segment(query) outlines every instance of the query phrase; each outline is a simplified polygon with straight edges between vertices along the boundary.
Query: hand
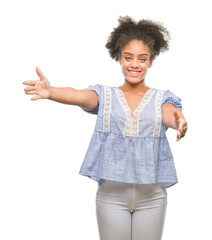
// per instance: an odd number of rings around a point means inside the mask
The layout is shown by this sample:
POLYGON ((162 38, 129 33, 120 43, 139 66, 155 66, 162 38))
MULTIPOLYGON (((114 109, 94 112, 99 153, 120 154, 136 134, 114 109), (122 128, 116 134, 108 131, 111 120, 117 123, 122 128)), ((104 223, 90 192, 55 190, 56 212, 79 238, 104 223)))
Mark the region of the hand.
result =
POLYGON ((45 99, 49 98, 50 94, 50 84, 48 80, 44 75, 41 70, 37 67, 36 68, 37 75, 40 77, 40 80, 36 80, 26 81, 22 83, 25 85, 30 85, 24 89, 26 94, 31 95, 37 95, 33 97, 32 96, 31 100, 45 99))
POLYGON ((179 115, 175 109, 173 113, 174 114, 175 120, 176 125, 178 129, 177 130, 177 138, 176 140, 178 141, 185 136, 187 129, 187 123, 185 119, 179 116, 179 115))

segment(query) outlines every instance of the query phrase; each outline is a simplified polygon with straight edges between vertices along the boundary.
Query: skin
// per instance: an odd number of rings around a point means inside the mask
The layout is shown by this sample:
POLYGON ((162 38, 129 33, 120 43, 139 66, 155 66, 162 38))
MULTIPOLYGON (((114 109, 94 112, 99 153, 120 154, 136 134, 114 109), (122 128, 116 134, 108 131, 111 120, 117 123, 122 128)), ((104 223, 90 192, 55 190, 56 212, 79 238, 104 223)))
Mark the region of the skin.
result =
POLYGON ((149 89, 148 88, 145 84, 144 80, 147 73, 148 67, 149 69, 152 65, 152 61, 150 61, 150 53, 149 48, 145 45, 144 45, 142 41, 136 40, 132 40, 122 49, 122 53, 120 57, 119 58, 119 62, 121 66, 122 72, 125 78, 125 81, 122 87, 119 87, 123 90, 126 91, 131 92, 134 94, 139 94, 140 91, 144 92, 149 89), (137 71, 137 74, 132 73, 137 71))
MULTIPOLYGON (((152 66, 152 61, 150 61, 151 54, 149 50, 147 45, 143 44, 143 42, 139 40, 132 40, 123 48, 119 60, 121 67, 125 80, 123 85, 119 87, 124 93, 126 99, 133 115, 134 110, 135 110, 146 92, 149 88, 145 83, 145 77, 149 68, 152 66)), ((98 98, 97 94, 93 91, 87 90, 79 90, 69 87, 60 88, 51 86, 47 78, 37 66, 36 68, 36 72, 40 80, 31 80, 23 82, 24 85, 28 85, 24 90, 27 95, 34 95, 31 100, 45 99, 49 99, 55 101, 66 104, 76 105, 83 108, 90 110, 95 109, 98 105, 98 98)), ((178 141, 183 137, 184 137, 187 130, 187 123, 181 111, 174 106, 172 103, 167 103, 162 105, 162 115, 163 121, 166 126, 177 130, 177 134, 176 139, 178 141)))

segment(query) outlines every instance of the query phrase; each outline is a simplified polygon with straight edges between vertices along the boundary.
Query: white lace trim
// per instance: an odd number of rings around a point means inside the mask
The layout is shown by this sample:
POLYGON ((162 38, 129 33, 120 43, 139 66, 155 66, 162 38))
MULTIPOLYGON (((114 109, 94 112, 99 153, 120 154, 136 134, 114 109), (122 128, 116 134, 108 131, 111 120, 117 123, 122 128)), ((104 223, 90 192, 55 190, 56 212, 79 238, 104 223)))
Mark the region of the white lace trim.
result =
POLYGON ((155 105, 156 103, 156 119, 154 131, 153 136, 156 137, 160 137, 161 125, 162 120, 161 107, 162 95, 163 97, 164 90, 157 90, 156 96, 156 100, 155 105))
POLYGON ((105 105, 104 105, 103 122, 103 131, 105 132, 109 132, 110 130, 110 120, 111 104, 111 91, 109 87, 108 86, 104 86, 104 94, 105 102, 104 100, 105 105))
POLYGON ((141 113, 155 91, 155 89, 151 88, 147 91, 142 99, 139 104, 135 111, 134 110, 133 117, 131 110, 129 106, 122 90, 117 87, 116 86, 115 90, 119 100, 126 114, 126 121, 124 133, 125 136, 129 136, 138 137, 139 135, 139 117, 141 113))

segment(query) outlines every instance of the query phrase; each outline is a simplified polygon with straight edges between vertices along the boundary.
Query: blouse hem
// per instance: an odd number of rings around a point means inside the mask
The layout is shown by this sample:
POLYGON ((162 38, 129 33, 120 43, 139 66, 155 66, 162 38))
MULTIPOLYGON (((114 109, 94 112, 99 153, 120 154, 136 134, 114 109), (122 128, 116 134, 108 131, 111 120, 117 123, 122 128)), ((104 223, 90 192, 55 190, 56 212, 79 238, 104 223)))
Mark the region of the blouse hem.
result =
POLYGON ((99 186, 105 182, 107 180, 111 181, 115 181, 127 183, 145 184, 159 183, 163 184, 164 188, 168 188, 178 183, 178 179, 172 180, 174 179, 158 179, 155 181, 148 180, 146 181, 137 182, 133 181, 121 180, 113 178, 102 178, 95 176, 97 175, 92 175, 87 173, 81 172, 79 172, 80 175, 88 177, 93 180, 97 182, 99 186))

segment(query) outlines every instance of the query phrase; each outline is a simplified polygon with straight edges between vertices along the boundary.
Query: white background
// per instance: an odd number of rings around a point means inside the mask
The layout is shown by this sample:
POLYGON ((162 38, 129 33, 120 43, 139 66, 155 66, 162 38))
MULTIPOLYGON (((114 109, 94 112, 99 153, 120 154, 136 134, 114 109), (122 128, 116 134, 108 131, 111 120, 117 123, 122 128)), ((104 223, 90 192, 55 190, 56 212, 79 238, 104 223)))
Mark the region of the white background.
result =
POLYGON ((168 189, 168 205, 163 240, 212 239, 210 215, 212 214, 211 179, 211 93, 211 41, 211 12, 210 1, 183 1, 123 0, 113 1, 85 0, 81 1, 29 0, 9 0, 0 2, 0 64, 1 90, 0 95, 1 110, 0 192, 0 240, 38 240, 99 239, 95 213, 95 198, 97 186, 96 182, 78 174, 95 126, 96 116, 86 113, 76 106, 60 104, 49 100, 30 101, 31 96, 24 95, 24 80, 39 80, 35 70, 37 65, 48 78, 52 86, 82 89, 91 84, 101 84, 111 86, 121 86, 124 80, 118 63, 111 59, 105 47, 107 38, 118 22, 118 17, 128 15, 137 20, 145 18, 163 22, 171 33, 170 50, 160 55, 149 70, 145 81, 148 86, 163 89, 169 89, 182 99, 183 113, 188 122, 189 129, 185 138, 176 143, 176 130, 168 129, 167 134, 174 157, 179 180, 178 184, 168 189))

